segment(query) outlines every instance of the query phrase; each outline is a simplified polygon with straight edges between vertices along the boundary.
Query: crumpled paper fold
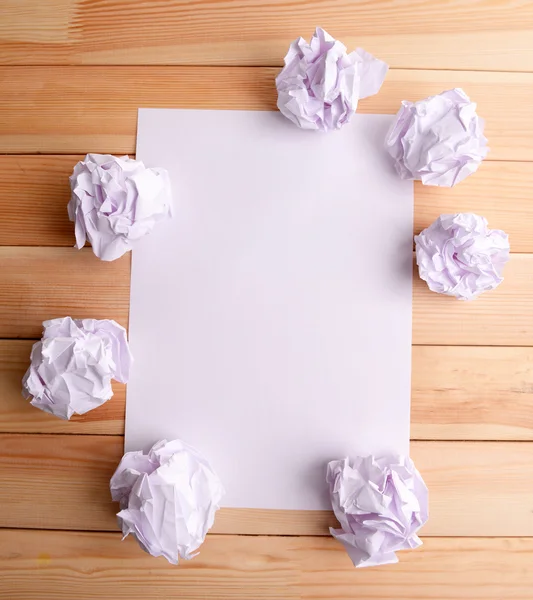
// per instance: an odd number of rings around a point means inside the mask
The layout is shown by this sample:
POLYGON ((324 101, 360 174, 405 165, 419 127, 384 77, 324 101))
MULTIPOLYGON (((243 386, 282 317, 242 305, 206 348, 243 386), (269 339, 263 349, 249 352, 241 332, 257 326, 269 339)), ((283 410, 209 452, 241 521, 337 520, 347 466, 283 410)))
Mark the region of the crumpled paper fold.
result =
POLYGON ((154 445, 147 454, 140 452, 129 452, 125 454, 111 480, 110 487, 113 500, 119 502, 121 511, 116 515, 125 538, 130 533, 135 536, 142 548, 153 556, 164 556, 171 564, 178 564, 179 558, 188 559, 195 557, 195 552, 203 542, 208 531, 213 525, 215 515, 224 492, 221 482, 208 463, 196 450, 179 440, 170 441, 162 440, 154 445))
POLYGON ((465 300, 474 299, 482 293, 496 288, 503 280, 502 271, 509 258, 510 247, 507 234, 501 230, 490 230, 486 219, 473 213, 460 213, 453 215, 442 215, 432 224, 415 237, 417 263, 420 276, 432 291, 465 300))
POLYGON ((284 60, 285 66, 276 79, 278 94, 278 107, 282 114, 302 129, 327 131, 340 128, 349 121, 356 110, 359 99, 376 94, 380 89, 388 69, 388 65, 360 48, 348 54, 344 45, 333 38, 321 28, 317 28, 309 44, 301 37, 292 43, 284 60))
POLYGON ((472 102, 462 89, 456 88, 417 102, 404 101, 386 137, 385 146, 390 155, 394 158, 396 170, 402 179, 416 179, 427 185, 450 187, 458 183, 477 170, 482 161, 488 153, 487 140, 483 134, 484 122, 476 113, 476 103, 472 102))
POLYGON ((136 241, 152 231, 156 223, 171 215, 171 195, 170 180, 166 170, 157 168, 146 168, 142 161, 132 159, 126 156, 120 158, 109 155, 87 154, 84 160, 77 163, 70 178, 70 182, 72 193, 68 208, 69 219, 75 223, 76 248, 81 249, 87 240, 91 243, 94 254, 105 262, 117 259, 133 247, 136 241))
POLYGON ((330 533, 344 545, 355 567, 375 566, 398 562, 396 551, 417 547, 423 544, 416 533, 428 519, 428 491, 419 473, 410 458, 401 456, 379 457, 368 456, 356 458, 351 465, 348 458, 330 462, 327 471, 327 481, 334 513, 341 525, 341 529, 330 528, 330 533))
POLYGON ((31 363, 23 379, 23 397, 30 399, 33 406, 64 419, 70 419, 73 414, 83 414, 99 406, 112 397, 111 378, 126 384, 129 377, 129 371, 132 360, 127 341, 126 330, 114 321, 89 319, 76 320, 66 317, 43 322, 44 330, 42 340, 34 344, 31 353, 31 363))

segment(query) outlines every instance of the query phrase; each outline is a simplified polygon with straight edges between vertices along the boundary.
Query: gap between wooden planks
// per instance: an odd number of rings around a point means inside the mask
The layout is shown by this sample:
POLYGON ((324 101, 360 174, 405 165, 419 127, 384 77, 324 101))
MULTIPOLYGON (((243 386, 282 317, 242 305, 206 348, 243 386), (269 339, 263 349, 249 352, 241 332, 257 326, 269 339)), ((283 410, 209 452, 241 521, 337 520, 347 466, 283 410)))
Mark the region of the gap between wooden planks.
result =
POLYGON ((422 5, 414 0, 405 0, 401 2, 353 0, 296 0, 290 3, 254 0, 238 3, 227 0, 200 3, 183 0, 161 3, 110 0, 106 2, 89 2, 82 0, 26 0, 22 2, 3 0, 0 27, 0 61, 5 64, 198 64, 281 65, 290 42, 299 36, 309 39, 317 25, 324 27, 351 50, 359 45, 395 67, 424 68, 531 71, 533 67, 533 10, 529 2, 510 3, 482 0, 472 3, 455 0, 445 3, 433 2, 422 5))
MULTIPOLYGON (((112 318, 127 327, 129 307, 130 255, 109 263, 98 260, 89 247, 79 251, 73 248, 0 247, 0 338, 40 338, 42 331, 42 320, 68 315, 77 318, 112 318)), ((430 292, 426 284, 415 275, 413 279, 413 343, 417 345, 466 345, 527 346, 533 343, 533 254, 513 254, 504 271, 505 280, 502 285, 472 302, 460 302, 455 299, 430 292)))
MULTIPOLYGON (((85 530, 115 530, 117 506, 110 498, 109 481, 123 454, 123 436, 101 436, 0 434, 0 507, 0 527, 85 530)), ((430 491, 430 520, 423 530, 424 536, 533 536, 533 497, 530 492, 533 475, 533 444, 525 442, 415 442, 411 444, 411 454, 430 491)), ((287 511, 240 509, 222 509, 217 515, 213 533, 287 535, 328 535, 328 526, 337 524, 330 511, 287 511)))
MULTIPOLYGON (((84 155, 3 155, 0 159, 0 246, 74 246, 74 224, 69 221, 66 208, 70 197, 69 177, 75 165, 84 155)), ((450 189, 428 186, 415 181, 414 233, 426 227, 441 213, 474 212, 486 217, 491 228, 503 229, 510 237, 512 252, 533 252, 533 162, 497 162, 485 161, 476 174, 463 181, 460 185, 450 189)))
POLYGON ((394 600, 450 600, 467 598, 471 600, 531 599, 533 584, 533 540, 525 538, 500 539, 452 538, 423 538, 423 546, 413 551, 399 553, 400 563, 376 568, 354 569, 342 545, 332 538, 230 536, 208 535, 198 555, 191 561, 182 561, 177 568, 162 558, 156 559, 143 552, 131 537, 121 542, 120 533, 105 533, 16 530, 0 530, 0 577, 3 583, 0 598, 11 600, 18 598, 49 598, 55 600, 98 600, 110 598, 117 600, 145 600, 150 598, 179 599, 279 599, 394 600))
MULTIPOLYGON (((436 346, 413 346, 411 421, 411 439, 454 440, 533 440, 533 348, 436 346)), ((124 431, 125 405, 125 385, 114 382, 114 397, 97 409, 66 422, 34 408, 21 397, 21 380, 28 366, 33 341, 0 340, 0 432, 23 433, 46 433, 123 435, 124 431)))
MULTIPOLYGON (((278 68, 246 67, 18 67, 0 67, 0 153, 133 153, 135 149, 137 111, 139 107, 214 109, 243 109, 274 110, 276 106, 275 76, 278 68)), ((453 87, 463 87, 478 105, 478 112, 486 121, 486 132, 491 149, 490 155, 493 160, 533 161, 533 114, 529 107, 533 105, 533 73, 521 73, 403 70, 391 70, 378 94, 362 101, 357 108, 360 113, 397 113, 402 99, 417 100, 453 87)))

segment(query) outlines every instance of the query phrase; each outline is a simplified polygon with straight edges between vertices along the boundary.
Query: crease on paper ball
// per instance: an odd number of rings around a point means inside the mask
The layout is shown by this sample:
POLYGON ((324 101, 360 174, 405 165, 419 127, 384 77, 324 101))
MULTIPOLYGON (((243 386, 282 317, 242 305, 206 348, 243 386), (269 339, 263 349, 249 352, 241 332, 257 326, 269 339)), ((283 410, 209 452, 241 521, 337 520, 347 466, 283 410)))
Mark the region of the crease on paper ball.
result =
POLYGON ((476 113, 476 103, 472 102, 462 89, 456 88, 417 102, 404 101, 386 137, 385 147, 394 160, 396 169, 401 178, 420 180, 426 185, 450 187, 458 183, 477 170, 482 161, 488 153, 487 140, 483 134, 484 122, 476 113))
POLYGON ((427 284, 431 291, 455 297, 461 300, 472 300, 484 292, 495 289, 503 280, 502 271, 509 258, 510 247, 507 234, 501 230, 490 230, 486 219, 473 213, 459 213, 454 215, 440 215, 436 221, 414 238, 416 246, 416 257, 420 276, 427 284))
POLYGON ((129 377, 129 371, 132 360, 127 341, 126 330, 114 321, 89 319, 77 320, 67 317, 43 322, 44 330, 42 340, 34 344, 31 353, 31 363, 23 379, 23 396, 31 401, 31 405, 68 421, 74 414, 83 414, 101 405, 111 398, 113 394, 111 383, 112 378, 125 384, 129 377))
POLYGON ((396 551, 415 548, 423 544, 416 533, 428 519, 428 491, 422 478, 410 458, 401 456, 378 457, 368 456, 356 458, 351 465, 348 458, 330 462, 327 471, 327 481, 333 509, 341 529, 330 528, 330 533, 344 545, 355 567, 375 566, 398 562, 396 551))
POLYGON ((154 556, 164 556, 171 564, 178 564, 179 558, 190 559, 197 555, 196 551, 203 542, 208 531, 212 527, 224 490, 221 482, 208 463, 195 449, 179 440, 170 441, 162 440, 154 445, 147 454, 140 452, 129 452, 125 454, 111 480, 110 485, 112 499, 120 503, 121 511, 116 515, 124 537, 132 533, 144 550, 154 556))
POLYGON ((87 240, 91 243, 94 254, 105 262, 117 259, 132 248, 138 240, 152 231, 156 223, 171 215, 171 191, 169 175, 166 170, 157 168, 146 168, 142 161, 125 157, 116 157, 109 155, 87 154, 84 160, 77 163, 70 178, 71 192, 71 199, 68 205, 69 219, 75 223, 76 248, 81 249, 87 240))
POLYGON ((277 105, 282 114, 302 129, 329 131, 340 128, 350 120, 357 108, 358 100, 375 94, 379 91, 388 69, 388 65, 360 48, 348 54, 344 45, 332 37, 321 28, 317 28, 309 44, 301 37, 292 43, 284 60, 285 66, 276 78, 278 97, 277 105))

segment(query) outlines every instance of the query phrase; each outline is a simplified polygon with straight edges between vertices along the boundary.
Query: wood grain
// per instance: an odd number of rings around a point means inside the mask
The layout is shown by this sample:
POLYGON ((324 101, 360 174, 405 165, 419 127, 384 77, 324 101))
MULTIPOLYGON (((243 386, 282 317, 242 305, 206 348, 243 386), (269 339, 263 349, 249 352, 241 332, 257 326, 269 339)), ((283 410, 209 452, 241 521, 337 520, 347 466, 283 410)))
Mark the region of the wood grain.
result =
MULTIPOLYGON (((0 67, 0 153, 84 153, 88 152, 133 153, 135 149, 136 118, 138 107, 242 109, 274 110, 276 106, 276 93, 274 81, 278 68, 222 67, 113 67, 111 74, 108 67, 0 67)), ((492 160, 533 161, 533 115, 529 109, 533 102, 533 73, 509 73, 448 71, 396 70, 390 72, 379 94, 361 102, 357 110, 363 113, 396 113, 402 99, 417 100, 453 87, 463 87, 478 105, 479 114, 486 119, 486 134, 490 143, 492 160)))
MULTIPOLYGON (((90 436, 1 434, 0 439, 0 507, 0 527, 93 530, 115 530, 117 506, 109 498, 109 481, 123 453, 123 438, 119 436, 90 436)), ((430 490, 430 520, 422 533, 427 536, 533 536, 533 497, 530 492, 530 482, 533 475, 533 443, 527 442, 412 442, 411 453, 430 490)), ((327 526, 336 524, 333 516, 326 512, 222 509, 217 515, 214 533, 251 534, 318 535, 327 534, 327 526)))
POLYGON ((112 318, 127 328, 129 305, 129 284, 130 256, 126 255, 116 261, 106 263, 96 258, 89 247, 78 251, 73 248, 47 248, 1 247, 0 253, 0 338, 41 338, 43 320, 65 316, 76 318, 112 318))
POLYGON ((31 349, 34 342, 30 340, 0 340, 0 431, 9 432, 31 433, 106 434, 123 434, 124 430, 125 406, 125 385, 114 381, 113 386, 114 397, 100 407, 81 416, 75 415, 69 422, 57 418, 33 407, 21 396, 21 380, 28 366, 31 349))
POLYGON ((0 224, 0 246, 74 246, 75 240, 73 223, 68 220, 67 206, 70 196, 70 188, 68 178, 80 156, 41 156, 37 155, 11 156, 0 156, 0 224))
POLYGON ((509 236, 512 252, 533 253, 533 237, 530 233, 533 229, 533 163, 521 162, 497 162, 485 161, 476 173, 453 188, 442 188, 422 185, 420 181, 415 183, 414 231, 418 233, 433 222, 440 214, 447 213, 471 212, 484 216, 488 221, 490 229, 503 229, 509 236))
POLYGON ((529 254, 514 254, 504 270, 505 281, 496 289, 470 302, 464 302, 429 291, 426 284, 420 279, 415 270, 414 279, 413 308, 413 343, 419 345, 490 345, 529 346, 533 338, 533 307, 531 300, 533 289, 533 256, 529 254))
POLYGON ((498 347, 413 346, 411 421, 411 439, 449 440, 533 440, 533 353, 532 348, 498 347))
MULTIPOLYGON (((128 323, 130 260, 128 254, 116 262, 106 263, 97 259, 88 247, 79 251, 72 248, 50 248, 0 247, 0 338, 40 338, 43 320, 68 315, 77 318, 113 318, 123 325, 128 323)), ((495 290, 471 302, 462 302, 430 292, 426 284, 415 275, 413 307, 413 342, 418 345, 514 345, 527 346, 533 344, 533 255, 513 254, 504 271, 505 281, 495 290)))
MULTIPOLYGON (((0 245, 49 246, 74 246, 74 228, 68 217, 66 208, 70 195, 68 179, 75 165, 84 155, 0 155, 0 245)), ((415 215, 414 228, 416 233, 429 225, 440 213, 471 212, 483 215, 488 219, 490 227, 502 229, 510 235, 512 252, 533 252, 533 162, 495 162, 485 161, 477 173, 452 189, 424 186, 419 182, 415 182, 415 215)))
MULTIPOLYGON (((411 439, 472 440, 533 440, 533 349, 527 348, 491 347, 413 346, 412 402, 411 409, 411 439)), ((68 423, 34 408, 21 397, 21 379, 28 366, 32 341, 20 340, 0 340, 0 431, 13 433, 124 434, 125 386, 114 381, 114 397, 102 406, 82 416, 75 416, 68 423)))
POLYGON ((473 600, 530 599, 533 585, 533 540, 525 538, 500 539, 424 538, 424 545, 415 551, 399 553, 400 563, 378 568, 354 569, 341 545, 332 538, 293 537, 208 536, 199 555, 191 561, 183 561, 177 568, 161 558, 155 559, 142 551, 131 537, 121 542, 119 533, 95 533, 1 530, 0 535, 0 598, 7 600, 47 599, 54 600, 97 600, 112 598, 117 600, 194 599, 306 599, 417 600, 445 600, 466 599, 473 600))
POLYGON ((401 2, 352 0, 296 0, 292 2, 256 0, 239 3, 224 0, 217 2, 133 2, 126 0, 109 0, 105 2, 90 2, 82 0, 4 0, 0 32, 0 57, 3 64, 189 64, 281 65, 289 43, 300 35, 308 40, 318 23, 352 49, 360 45, 395 67, 422 68, 532 71, 533 67, 533 9, 528 2, 508 3, 485 0, 469 3, 455 0, 445 3, 428 3, 422 7, 414 0, 401 2))

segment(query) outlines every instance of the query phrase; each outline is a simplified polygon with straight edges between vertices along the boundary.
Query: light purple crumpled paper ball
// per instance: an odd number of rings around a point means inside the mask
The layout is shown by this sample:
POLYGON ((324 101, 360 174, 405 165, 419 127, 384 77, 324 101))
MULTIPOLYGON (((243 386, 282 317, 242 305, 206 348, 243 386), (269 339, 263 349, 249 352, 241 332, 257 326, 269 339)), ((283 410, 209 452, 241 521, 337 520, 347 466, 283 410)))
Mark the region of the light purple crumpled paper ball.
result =
POLYGON ((121 511, 116 515, 125 538, 130 533, 135 536, 142 548, 153 556, 164 556, 171 564, 178 564, 179 558, 188 559, 195 557, 194 553, 203 542, 208 531, 214 523, 214 517, 224 492, 221 482, 208 463, 196 450, 179 440, 170 441, 162 440, 154 445, 147 454, 140 452, 129 452, 124 455, 110 482, 112 499, 120 503, 121 511))
POLYGON ((348 458, 330 462, 327 471, 327 481, 334 513, 341 525, 341 529, 330 528, 330 533, 344 545, 355 567, 374 566, 398 562, 395 551, 417 547, 423 544, 416 533, 428 519, 428 491, 422 478, 410 458, 401 456, 379 458, 368 456, 356 458, 351 466, 348 458))
POLYGON ((416 179, 427 185, 450 187, 455 185, 477 170, 488 151, 487 140, 483 135, 484 121, 476 115, 476 103, 473 103, 462 89, 456 88, 414 103, 408 101, 404 101, 386 137, 385 148, 395 160, 396 170, 402 179, 416 179))
POLYGON ((292 43, 284 60, 285 66, 276 79, 278 94, 277 105, 282 114, 302 129, 327 131, 340 128, 349 121, 356 110, 359 99, 376 94, 380 89, 388 69, 388 65, 360 48, 347 55, 345 45, 333 38, 322 29, 318 27, 309 44, 301 37, 292 43))
POLYGON ((115 260, 131 249, 136 241, 152 231, 156 223, 171 215, 171 188, 167 170, 155 168, 146 168, 142 162, 125 156, 120 158, 109 155, 87 154, 84 160, 77 163, 70 178, 72 194, 67 208, 70 220, 75 222, 76 247, 80 250, 88 239, 96 256, 105 261, 115 260))
POLYGON ((34 344, 31 353, 31 363, 23 379, 23 396, 34 406, 63 419, 70 419, 73 414, 83 414, 99 406, 112 397, 111 378, 126 384, 129 377, 129 371, 132 360, 128 345, 125 329, 112 320, 100 320, 90 319, 76 320, 66 317, 43 322, 44 330, 42 340, 34 344))
POLYGON ((507 234, 501 230, 488 230, 486 218, 470 213, 461 213, 453 215, 442 215, 432 224, 415 237, 417 263, 420 276, 432 291, 456 297, 461 300, 472 300, 482 293, 496 288, 503 280, 502 274, 503 268, 509 258, 510 247, 507 234))

